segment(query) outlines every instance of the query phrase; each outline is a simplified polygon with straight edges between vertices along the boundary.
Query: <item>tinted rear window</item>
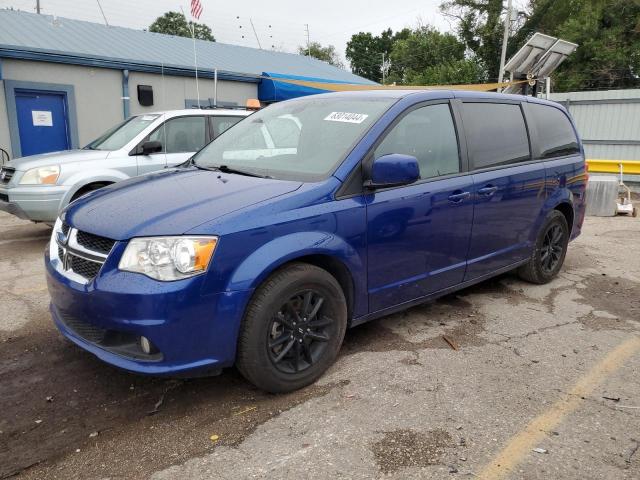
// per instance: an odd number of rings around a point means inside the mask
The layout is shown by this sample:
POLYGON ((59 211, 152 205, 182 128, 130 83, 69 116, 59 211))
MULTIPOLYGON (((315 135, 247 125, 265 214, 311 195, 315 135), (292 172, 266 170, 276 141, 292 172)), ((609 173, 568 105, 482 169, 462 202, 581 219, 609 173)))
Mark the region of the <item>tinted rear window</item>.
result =
POLYGON ((463 118, 469 152, 473 163, 473 168, 478 169, 526 161, 530 160, 530 152, 527 131, 520 106, 516 104, 470 103, 463 103, 463 118))
POLYGON ((549 106, 538 104, 530 104, 529 112, 531 113, 531 120, 535 126, 537 131, 541 158, 549 158, 579 153, 580 149, 578 141, 574 130, 567 116, 559 109, 549 106))

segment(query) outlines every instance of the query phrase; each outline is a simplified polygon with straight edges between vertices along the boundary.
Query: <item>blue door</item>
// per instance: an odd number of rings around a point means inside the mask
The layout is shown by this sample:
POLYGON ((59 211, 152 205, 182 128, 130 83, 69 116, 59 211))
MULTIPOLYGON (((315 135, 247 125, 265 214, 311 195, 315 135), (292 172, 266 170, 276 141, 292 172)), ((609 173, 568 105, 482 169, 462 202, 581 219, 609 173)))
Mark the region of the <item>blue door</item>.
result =
POLYGON ((25 156, 56 151, 66 150, 70 149, 70 140, 68 124, 66 97, 65 93, 45 92, 26 90, 16 90, 15 97, 18 121, 18 125, 21 150, 21 155, 25 156))
POLYGON ((471 168, 474 172, 473 181, 474 219, 465 281, 476 279, 500 269, 508 267, 530 256, 537 231, 535 227, 545 201, 545 170, 542 162, 532 162, 528 134, 520 103, 498 103, 474 102, 470 100, 461 105, 471 168))
POLYGON ((368 276, 369 308, 373 312, 422 297, 462 282, 465 270, 473 217, 472 180, 470 175, 460 175, 461 165, 457 138, 449 102, 415 108, 400 120, 374 151, 374 158, 393 153, 412 155, 418 159, 421 179, 417 184, 379 191, 371 195, 367 207, 368 276))

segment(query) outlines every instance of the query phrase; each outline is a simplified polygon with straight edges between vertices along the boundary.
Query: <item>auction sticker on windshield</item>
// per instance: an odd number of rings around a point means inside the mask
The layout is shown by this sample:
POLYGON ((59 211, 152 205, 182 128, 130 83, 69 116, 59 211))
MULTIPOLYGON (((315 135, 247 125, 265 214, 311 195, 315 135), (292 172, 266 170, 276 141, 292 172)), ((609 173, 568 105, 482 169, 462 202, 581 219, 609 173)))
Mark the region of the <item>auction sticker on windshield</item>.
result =
POLYGON ((361 124, 368 116, 367 114, 343 112, 332 112, 323 120, 328 121, 351 123, 361 124))

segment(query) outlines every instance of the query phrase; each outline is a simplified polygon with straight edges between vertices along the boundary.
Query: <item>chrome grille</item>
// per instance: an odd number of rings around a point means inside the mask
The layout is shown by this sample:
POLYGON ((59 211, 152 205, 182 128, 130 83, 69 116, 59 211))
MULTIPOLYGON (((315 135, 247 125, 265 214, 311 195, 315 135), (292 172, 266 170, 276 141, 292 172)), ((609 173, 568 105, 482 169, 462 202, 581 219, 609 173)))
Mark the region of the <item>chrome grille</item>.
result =
POLYGON ((4 184, 8 184, 11 180, 15 173, 15 169, 10 167, 3 167, 1 168, 0 169, 0 181, 4 184))
POLYGON ((76 280, 84 283, 88 283, 96 277, 107 258, 108 254, 116 241, 85 232, 83 232, 71 227, 67 223, 62 223, 57 231, 54 231, 54 235, 57 245, 57 254, 63 271, 76 276, 76 280))

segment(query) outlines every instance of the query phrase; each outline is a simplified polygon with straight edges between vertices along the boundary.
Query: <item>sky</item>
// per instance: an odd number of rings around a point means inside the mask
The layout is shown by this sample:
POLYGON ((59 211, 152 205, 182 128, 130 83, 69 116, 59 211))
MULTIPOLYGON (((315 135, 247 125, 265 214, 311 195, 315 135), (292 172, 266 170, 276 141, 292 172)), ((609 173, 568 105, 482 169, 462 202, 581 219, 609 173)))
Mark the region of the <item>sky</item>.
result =
MULTIPOLYGON (((233 0, 229 1, 201 0, 204 10, 199 21, 208 25, 212 30, 217 41, 239 45, 259 47, 251 26, 252 19, 262 48, 296 52, 298 46, 306 45, 307 40, 305 23, 309 25, 309 40, 334 45, 342 58, 351 35, 364 30, 377 34, 390 26, 394 31, 407 26, 414 26, 420 21, 434 26, 442 31, 452 30, 449 20, 439 12, 440 0, 324 0, 320 2, 293 0, 264 1, 252 0, 233 0)), ((99 0, 109 24, 139 29, 146 28, 159 16, 170 10, 179 11, 181 6, 188 16, 190 0, 99 0)), ((42 13, 95 22, 104 23, 97 0, 40 0, 42 13)), ((26 11, 35 11, 36 0, 0 0, 0 8, 14 8, 26 11)))

